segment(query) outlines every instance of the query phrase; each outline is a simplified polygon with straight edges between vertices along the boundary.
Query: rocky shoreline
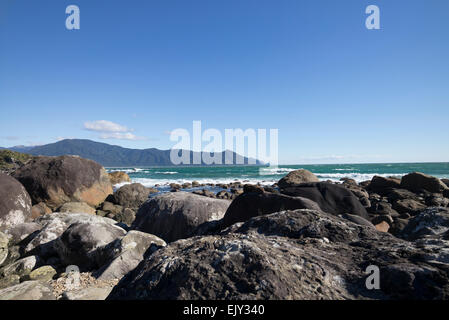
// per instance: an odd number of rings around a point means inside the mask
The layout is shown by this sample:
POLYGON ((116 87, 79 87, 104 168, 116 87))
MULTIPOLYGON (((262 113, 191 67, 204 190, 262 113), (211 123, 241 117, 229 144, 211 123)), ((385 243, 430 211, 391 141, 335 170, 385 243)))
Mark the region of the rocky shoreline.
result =
POLYGON ((449 299, 449 181, 416 172, 409 173, 400 179, 375 176, 372 180, 359 183, 346 177, 339 182, 321 181, 312 173, 306 170, 292 171, 273 185, 251 185, 236 181, 230 184, 202 185, 196 181, 183 184, 170 184, 170 193, 131 182, 126 172, 107 173, 99 163, 74 156, 34 157, 7 167, 6 173, 0 173, 0 300, 21 300, 189 299, 449 299), (366 285, 366 268, 373 265, 379 268, 380 288, 370 290, 366 285), (115 190, 112 185, 128 183, 115 190), (70 272, 74 266, 79 269, 79 273, 70 272), (213 192, 210 187, 220 190, 213 192))

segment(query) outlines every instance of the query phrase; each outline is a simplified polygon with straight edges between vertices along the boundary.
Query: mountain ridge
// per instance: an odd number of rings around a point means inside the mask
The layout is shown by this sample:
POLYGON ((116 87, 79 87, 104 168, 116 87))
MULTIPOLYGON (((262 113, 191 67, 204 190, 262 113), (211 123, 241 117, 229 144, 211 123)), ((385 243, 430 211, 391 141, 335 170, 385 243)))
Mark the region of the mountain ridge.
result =
MULTIPOLYGON (((161 150, 156 148, 140 149, 132 149, 123 147, 85 139, 66 139, 54 143, 32 147, 18 146, 4 149, 25 153, 36 156, 40 155, 45 156, 77 155, 83 158, 90 159, 95 161, 106 167, 163 166, 186 166, 186 164, 176 165, 171 162, 170 157, 171 150, 161 150)), ((244 161, 244 165, 249 165, 249 159, 231 151, 219 152, 222 160, 222 165, 225 165, 224 160, 227 154, 231 153, 234 165, 238 156, 242 157, 244 161)), ((193 163, 194 154, 198 156, 198 152, 187 151, 190 155, 190 163, 193 163)), ((190 164, 190 166, 209 166, 201 160, 201 164, 190 164)), ((264 165, 260 160, 250 159, 256 162, 252 165, 264 165)))

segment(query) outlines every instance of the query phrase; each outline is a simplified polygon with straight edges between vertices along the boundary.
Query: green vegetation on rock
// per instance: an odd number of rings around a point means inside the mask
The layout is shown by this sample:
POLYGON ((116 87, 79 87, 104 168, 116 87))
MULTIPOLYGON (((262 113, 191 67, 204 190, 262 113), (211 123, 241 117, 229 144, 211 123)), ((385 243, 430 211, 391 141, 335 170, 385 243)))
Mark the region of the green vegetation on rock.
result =
POLYGON ((0 150, 0 171, 8 172, 12 170, 16 169, 24 164, 34 157, 31 155, 18 152, 12 151, 5 149, 2 150, 0 150))

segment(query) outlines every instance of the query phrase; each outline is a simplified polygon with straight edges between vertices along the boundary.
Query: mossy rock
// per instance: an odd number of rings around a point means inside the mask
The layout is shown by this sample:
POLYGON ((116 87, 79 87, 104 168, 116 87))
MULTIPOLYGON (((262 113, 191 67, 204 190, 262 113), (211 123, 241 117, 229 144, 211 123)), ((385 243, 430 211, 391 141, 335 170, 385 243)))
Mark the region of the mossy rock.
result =
POLYGON ((57 271, 51 266, 46 265, 48 266, 43 266, 38 268, 34 270, 29 274, 25 276, 24 276, 22 280, 28 281, 29 280, 36 280, 46 282, 52 280, 53 278, 57 273, 57 271))

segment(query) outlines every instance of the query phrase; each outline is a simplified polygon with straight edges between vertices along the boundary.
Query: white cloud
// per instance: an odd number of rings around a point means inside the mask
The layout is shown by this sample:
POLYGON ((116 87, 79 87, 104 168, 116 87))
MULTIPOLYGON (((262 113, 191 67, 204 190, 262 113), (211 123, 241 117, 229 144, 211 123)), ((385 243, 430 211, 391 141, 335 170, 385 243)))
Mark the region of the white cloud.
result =
POLYGON ((135 140, 133 141, 140 140, 146 140, 146 138, 137 136, 129 132, 123 133, 117 132, 113 132, 111 133, 104 133, 100 135, 100 139, 109 139, 128 140, 135 140))
POLYGON ((84 128, 89 131, 92 131, 100 133, 99 139, 106 139, 129 140, 133 140, 135 141, 140 140, 147 140, 147 138, 137 136, 132 133, 134 130, 127 127, 110 121, 104 120, 97 120, 99 121, 85 122, 84 124, 84 128))
POLYGON ((104 120, 97 120, 99 121, 87 122, 84 123, 84 127, 86 130, 98 132, 111 132, 115 133, 120 132, 129 132, 133 130, 121 125, 110 121, 104 120))

